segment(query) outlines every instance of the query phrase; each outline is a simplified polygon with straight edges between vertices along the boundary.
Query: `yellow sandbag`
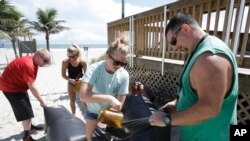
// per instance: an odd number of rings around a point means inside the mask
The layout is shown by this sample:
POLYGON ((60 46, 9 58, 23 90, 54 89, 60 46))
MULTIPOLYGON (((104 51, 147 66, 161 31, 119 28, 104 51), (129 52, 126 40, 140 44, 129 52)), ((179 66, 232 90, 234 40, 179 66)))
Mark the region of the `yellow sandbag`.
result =
POLYGON ((103 109, 99 112, 98 119, 101 123, 102 123, 112 126, 119 128, 122 128, 123 114, 123 113, 118 111, 114 111, 110 109, 103 109))
POLYGON ((81 84, 81 82, 77 84, 74 86, 74 89, 76 92, 80 92, 82 82, 81 84))

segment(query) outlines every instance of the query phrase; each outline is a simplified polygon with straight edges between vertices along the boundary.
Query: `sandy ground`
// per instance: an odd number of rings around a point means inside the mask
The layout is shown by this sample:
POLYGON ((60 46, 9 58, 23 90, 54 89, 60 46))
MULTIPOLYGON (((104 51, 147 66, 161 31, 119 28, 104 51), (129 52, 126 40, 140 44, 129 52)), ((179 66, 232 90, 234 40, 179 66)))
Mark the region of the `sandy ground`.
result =
MULTIPOLYGON (((40 68, 38 74, 36 82, 39 90, 43 98, 46 102, 48 106, 58 105, 62 105, 66 107, 70 112, 69 102, 69 98, 67 94, 67 83, 61 76, 61 64, 62 60, 66 57, 66 49, 50 49, 53 56, 53 63, 51 66, 40 68)), ((11 107, 9 103, 1 91, 0 92, 0 141, 22 141, 23 134, 23 130, 21 122, 17 122, 12 111, 11 107)), ((44 116, 43 108, 39 106, 39 103, 30 92, 30 98, 34 112, 35 116, 32 120, 34 125, 39 125, 45 127, 44 116)), ((7 63, 14 59, 14 55, 13 50, 7 49, 0 49, 0 72, 4 72, 3 71, 7 63)), ((88 53, 83 51, 82 53, 84 58, 90 62, 92 58, 97 58, 105 53, 106 49, 88 49, 88 53)), ((39 131, 32 134, 32 137, 40 141, 46 141, 46 135, 44 129, 43 131, 39 131)), ((76 116, 83 120, 84 120, 82 113, 82 104, 80 101, 78 95, 77 99, 77 103, 76 116)))

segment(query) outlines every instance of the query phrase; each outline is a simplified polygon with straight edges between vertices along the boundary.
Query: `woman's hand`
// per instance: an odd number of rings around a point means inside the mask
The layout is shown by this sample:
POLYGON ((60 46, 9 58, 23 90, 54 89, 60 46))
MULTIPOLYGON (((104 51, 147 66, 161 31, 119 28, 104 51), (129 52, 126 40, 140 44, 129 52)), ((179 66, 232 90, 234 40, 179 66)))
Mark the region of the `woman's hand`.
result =
POLYGON ((75 85, 76 84, 80 83, 82 81, 79 79, 69 79, 68 82, 75 85))
POLYGON ((116 99, 116 98, 112 96, 112 98, 110 102, 109 103, 109 104, 111 107, 112 108, 119 111, 121 110, 122 106, 121 102, 116 99))
POLYGON ((80 79, 75 79, 75 84, 78 84, 82 81, 80 79))

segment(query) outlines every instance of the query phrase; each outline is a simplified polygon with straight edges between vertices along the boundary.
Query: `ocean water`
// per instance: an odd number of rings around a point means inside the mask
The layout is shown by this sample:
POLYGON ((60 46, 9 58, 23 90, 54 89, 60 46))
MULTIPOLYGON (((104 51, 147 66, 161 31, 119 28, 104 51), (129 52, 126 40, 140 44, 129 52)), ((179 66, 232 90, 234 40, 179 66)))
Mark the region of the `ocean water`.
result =
MULTIPOLYGON (((109 45, 101 44, 78 44, 79 47, 82 48, 86 47, 91 48, 107 48, 108 46, 109 45)), ((72 44, 51 44, 50 47, 52 49, 62 49, 67 48, 72 44)), ((38 44, 38 46, 37 44, 38 48, 46 48, 46 44, 38 44)))
MULTIPOLYGON (((95 60, 104 55, 108 46, 103 44, 79 44, 78 46, 80 47, 82 52, 82 57, 88 62, 92 62, 90 61, 95 60), (88 47, 88 50, 85 49, 83 48, 88 47)), ((6 64, 6 59, 8 63, 9 61, 7 60, 13 60, 15 57, 13 49, 12 44, 4 44, 3 47, 1 43, 0 45, 0 65, 2 64, 6 64)), ((72 44, 51 44, 50 47, 51 53, 55 55, 60 56, 61 56, 61 58, 59 57, 59 60, 63 59, 66 55, 67 56, 66 52, 67 48, 72 44)), ((46 44, 38 44, 37 47, 38 49, 45 48, 46 48, 46 44)), ((18 46, 16 45, 17 52, 19 56, 19 53, 18 46)), ((25 55, 24 53, 23 55, 25 55)))
MULTIPOLYGON (((83 49, 85 48, 83 47, 88 47, 88 49, 93 48, 107 48, 108 46, 109 45, 101 44, 78 44, 79 47, 83 49)), ((50 44, 50 49, 64 49, 68 48, 71 44, 50 44)), ((2 43, 0 44, 0 48, 12 48, 12 44, 2 43)), ((37 44, 37 48, 39 49, 42 48, 46 48, 46 44, 37 44)), ((17 44, 16 47, 18 48, 17 44)))

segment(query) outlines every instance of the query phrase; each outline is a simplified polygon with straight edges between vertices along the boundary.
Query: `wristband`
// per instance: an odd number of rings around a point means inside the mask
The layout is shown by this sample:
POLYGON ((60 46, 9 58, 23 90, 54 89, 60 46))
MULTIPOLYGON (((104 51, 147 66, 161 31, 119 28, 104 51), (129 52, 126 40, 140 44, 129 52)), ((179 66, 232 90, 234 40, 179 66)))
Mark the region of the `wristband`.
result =
POLYGON ((166 126, 172 125, 171 124, 172 119, 170 114, 167 114, 165 118, 165 122, 166 126))

